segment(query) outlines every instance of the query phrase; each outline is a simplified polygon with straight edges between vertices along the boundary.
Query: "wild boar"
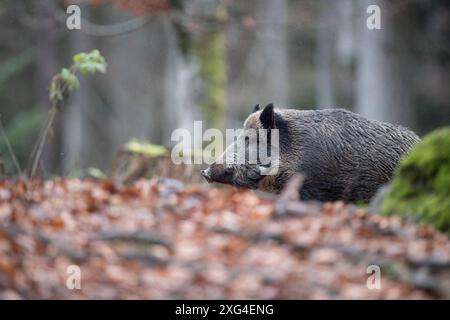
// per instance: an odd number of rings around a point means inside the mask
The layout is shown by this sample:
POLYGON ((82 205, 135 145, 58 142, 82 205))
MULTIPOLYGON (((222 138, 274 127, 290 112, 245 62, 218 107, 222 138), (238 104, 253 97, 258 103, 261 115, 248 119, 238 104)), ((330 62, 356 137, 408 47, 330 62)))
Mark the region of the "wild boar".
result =
MULTIPOLYGON (((227 160, 235 157, 236 148, 228 148, 214 163, 201 173, 210 182, 217 182, 277 193, 282 190, 288 180, 296 173, 303 174, 304 182, 299 192, 301 200, 333 201, 338 200, 349 201, 369 201, 380 187, 391 179, 393 172, 400 160, 420 139, 413 131, 401 126, 368 119, 344 109, 305 110, 287 109, 274 109, 273 104, 269 104, 262 111, 258 104, 245 121, 243 132, 250 130, 269 130, 278 129, 279 156, 277 160, 278 171, 271 175, 265 175, 266 167, 258 163, 233 163, 227 160)), ((238 144, 237 148, 250 147, 259 148, 258 141, 254 141, 248 146, 238 144)))

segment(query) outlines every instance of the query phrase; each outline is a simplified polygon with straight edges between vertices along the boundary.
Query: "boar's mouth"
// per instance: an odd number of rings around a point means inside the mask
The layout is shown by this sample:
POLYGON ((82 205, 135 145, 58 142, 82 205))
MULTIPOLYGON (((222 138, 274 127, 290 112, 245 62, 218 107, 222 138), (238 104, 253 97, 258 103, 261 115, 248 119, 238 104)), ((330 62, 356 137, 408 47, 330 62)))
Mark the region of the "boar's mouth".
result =
POLYGON ((219 183, 232 185, 238 187, 243 187, 252 189, 256 189, 259 187, 259 183, 262 177, 259 167, 253 166, 246 166, 240 170, 235 170, 231 168, 227 168, 221 165, 214 164, 206 169, 201 171, 201 175, 210 183, 215 182, 219 183))
POLYGON ((226 184, 233 184, 233 170, 231 170, 227 168, 225 168, 221 165, 213 165, 204 170, 201 171, 201 175, 208 181, 208 183, 216 182, 226 184))

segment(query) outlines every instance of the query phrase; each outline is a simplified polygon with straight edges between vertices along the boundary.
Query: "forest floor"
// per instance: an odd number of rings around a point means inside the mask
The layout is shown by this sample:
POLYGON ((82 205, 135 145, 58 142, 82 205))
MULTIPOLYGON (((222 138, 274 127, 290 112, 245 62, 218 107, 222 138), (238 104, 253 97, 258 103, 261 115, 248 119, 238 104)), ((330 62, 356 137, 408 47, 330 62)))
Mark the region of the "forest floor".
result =
POLYGON ((385 299, 450 298, 450 241, 447 235, 437 232, 428 226, 412 224, 399 217, 384 217, 368 213, 362 209, 341 202, 320 204, 300 202, 281 197, 273 198, 247 190, 240 190, 230 187, 219 189, 206 185, 185 185, 173 180, 152 179, 139 181, 130 186, 117 186, 105 181, 62 180, 25 182, 0 181, 0 299, 81 299, 90 298, 151 299, 196 298, 217 299, 259 298, 302 299, 340 298, 385 299), (81 290, 67 288, 68 268, 71 264, 79 266, 81 271, 81 290), (374 280, 367 268, 373 264, 381 268, 380 288, 370 289, 366 282, 374 280))

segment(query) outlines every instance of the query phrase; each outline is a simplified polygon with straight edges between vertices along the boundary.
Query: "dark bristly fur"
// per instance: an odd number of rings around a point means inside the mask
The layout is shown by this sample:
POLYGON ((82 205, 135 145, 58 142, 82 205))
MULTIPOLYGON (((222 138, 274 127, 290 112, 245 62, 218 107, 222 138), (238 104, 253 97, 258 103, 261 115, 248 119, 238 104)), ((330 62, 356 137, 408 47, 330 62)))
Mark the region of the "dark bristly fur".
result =
MULTIPOLYGON (((260 176, 255 182, 255 168, 250 165, 235 165, 227 171, 232 174, 227 183, 253 188, 257 187, 266 191, 279 192, 291 176, 298 172, 305 176, 305 181, 300 191, 300 199, 326 201, 338 200, 351 201, 369 201, 379 187, 389 181, 399 161, 420 139, 415 133, 406 128, 388 123, 370 120, 344 109, 333 109, 305 111, 289 109, 275 109, 270 105, 261 111, 258 107, 245 121, 244 128, 279 128, 280 146, 280 162, 278 174, 273 176, 260 176)), ((210 168, 218 172, 213 163, 210 168)), ((212 175, 211 180, 216 180, 212 175)))

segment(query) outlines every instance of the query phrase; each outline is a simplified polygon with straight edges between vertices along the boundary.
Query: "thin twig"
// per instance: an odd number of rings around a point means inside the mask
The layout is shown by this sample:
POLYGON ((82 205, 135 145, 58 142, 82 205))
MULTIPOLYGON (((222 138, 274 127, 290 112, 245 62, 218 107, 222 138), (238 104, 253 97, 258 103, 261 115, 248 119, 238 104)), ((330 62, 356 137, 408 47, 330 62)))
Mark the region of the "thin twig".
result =
POLYGON ((3 122, 2 124, 1 117, 2 117, 0 114, 0 130, 1 132, 6 145, 9 153, 19 175, 19 176, 23 177, 23 173, 19 163, 16 157, 9 140, 4 129, 3 122))
POLYGON ((29 176, 30 179, 33 179, 35 175, 41 159, 43 150, 48 136, 51 130, 56 114, 58 110, 54 104, 49 112, 49 115, 47 119, 46 125, 36 144, 32 153, 32 165, 29 176))
MULTIPOLYGON (((63 100, 57 100, 52 101, 51 108, 47 120, 46 125, 32 151, 31 156, 32 165, 29 176, 32 180, 35 175, 41 159, 43 150, 45 146, 48 136, 50 133, 57 113, 60 109, 64 103, 64 99, 67 99, 67 92, 68 86, 65 81, 60 88, 60 93, 63 100)), ((75 65, 70 66, 70 71, 74 74, 77 69, 75 65)), ((57 80, 51 80, 54 81, 59 81, 57 80)))

